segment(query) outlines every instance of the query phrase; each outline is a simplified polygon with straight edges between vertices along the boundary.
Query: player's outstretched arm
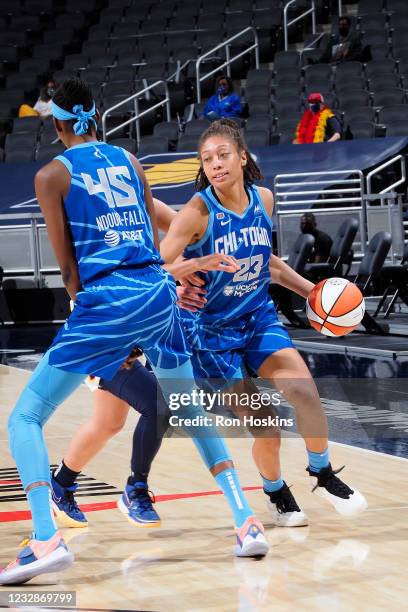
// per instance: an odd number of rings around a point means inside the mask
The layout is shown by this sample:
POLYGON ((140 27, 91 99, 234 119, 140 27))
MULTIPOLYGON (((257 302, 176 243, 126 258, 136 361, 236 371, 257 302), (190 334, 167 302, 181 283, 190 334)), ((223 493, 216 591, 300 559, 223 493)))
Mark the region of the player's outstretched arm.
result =
POLYGON ((205 281, 196 276, 196 272, 200 272, 217 271, 235 273, 240 269, 234 257, 216 253, 208 255, 198 258, 186 259, 184 260, 180 258, 172 264, 166 264, 162 267, 169 272, 175 279, 181 281, 186 280, 187 284, 198 286, 205 284, 205 281))
POLYGON ((307 297, 314 286, 314 284, 300 275, 278 257, 272 254, 269 263, 269 268, 272 281, 277 283, 305 298, 307 297))
POLYGON ((184 250, 187 246, 196 242, 203 236, 207 228, 208 218, 207 210, 200 197, 194 197, 180 210, 171 223, 168 233, 161 243, 160 248, 161 254, 165 262, 164 268, 178 280, 200 271, 216 270, 234 273, 240 268, 233 257, 215 253, 204 257, 178 261, 184 250))
POLYGON ((58 262, 64 284, 71 299, 75 300, 77 292, 81 289, 77 263, 74 253, 70 232, 64 209, 63 200, 68 193, 70 186, 70 176, 63 164, 54 160, 39 170, 35 177, 35 189, 37 198, 46 223, 48 235, 58 262))
POLYGON ((187 204, 186 203, 174 218, 165 237, 160 244, 160 252, 166 264, 172 264, 181 255, 187 246, 196 242, 203 236, 206 230, 208 221, 208 214, 205 206, 200 197, 193 197, 187 204))
POLYGON ((169 206, 162 201, 158 199, 153 197, 153 201, 155 210, 158 227, 161 231, 167 233, 171 223, 177 214, 177 212, 169 206))

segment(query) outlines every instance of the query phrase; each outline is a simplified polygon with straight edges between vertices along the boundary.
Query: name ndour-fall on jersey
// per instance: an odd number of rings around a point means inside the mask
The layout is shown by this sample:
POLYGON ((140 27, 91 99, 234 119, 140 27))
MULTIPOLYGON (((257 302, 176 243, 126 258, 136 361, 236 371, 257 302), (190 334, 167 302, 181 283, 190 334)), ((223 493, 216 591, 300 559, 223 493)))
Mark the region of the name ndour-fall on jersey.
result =
POLYGON ((146 265, 163 262, 154 245, 152 227, 144 203, 144 187, 126 151, 122 148, 95 141, 74 146, 55 158, 64 164, 71 176, 71 186, 64 203, 82 284, 86 284, 102 274, 106 277, 113 269, 146 265))
POLYGON ((64 206, 78 265, 80 279, 83 289, 77 293, 74 310, 58 333, 50 349, 49 364, 65 370, 94 375, 110 379, 134 346, 142 347, 154 367, 175 368, 185 363, 189 356, 189 347, 182 329, 178 312, 175 306, 176 296, 174 280, 161 267, 162 260, 154 244, 153 231, 145 205, 144 186, 135 169, 128 154, 124 149, 101 142, 94 141, 74 146, 56 158, 66 167, 71 177, 71 185, 64 206))

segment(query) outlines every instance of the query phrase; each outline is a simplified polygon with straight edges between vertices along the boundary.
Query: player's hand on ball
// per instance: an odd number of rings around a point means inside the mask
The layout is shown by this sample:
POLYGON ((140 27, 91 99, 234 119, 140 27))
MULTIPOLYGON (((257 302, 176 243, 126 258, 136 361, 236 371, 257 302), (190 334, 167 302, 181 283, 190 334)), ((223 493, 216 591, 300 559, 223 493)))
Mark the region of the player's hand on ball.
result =
POLYGON ((204 307, 207 301, 205 297, 206 292, 207 291, 199 287, 189 286, 177 286, 177 293, 178 299, 177 303, 179 307, 192 312, 196 312, 200 309, 204 307))
POLYGON ((343 278, 330 278, 319 282, 312 290, 307 298, 306 307, 306 313, 311 326, 321 333, 328 336, 343 336, 356 329, 364 316, 365 310, 365 304, 363 295, 358 287, 353 283, 343 278))

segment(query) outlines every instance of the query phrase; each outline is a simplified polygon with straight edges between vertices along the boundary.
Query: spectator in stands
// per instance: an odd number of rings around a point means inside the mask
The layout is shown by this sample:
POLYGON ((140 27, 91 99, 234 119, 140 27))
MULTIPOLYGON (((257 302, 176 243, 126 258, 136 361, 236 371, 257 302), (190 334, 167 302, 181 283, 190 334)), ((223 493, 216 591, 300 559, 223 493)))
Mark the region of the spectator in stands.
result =
POLYGON ((331 36, 329 42, 318 63, 331 63, 336 64, 345 61, 362 61, 363 57, 363 51, 360 37, 352 28, 352 23, 350 18, 346 16, 342 16, 339 20, 338 34, 331 36))
POLYGON ((334 142, 341 139, 342 130, 340 123, 330 108, 325 105, 323 96, 319 93, 311 93, 308 98, 308 108, 304 113, 297 126, 294 144, 305 144, 326 142, 334 142))
POLYGON ((317 263, 326 262, 328 259, 331 247, 333 242, 330 236, 317 228, 317 222, 314 214, 310 212, 307 212, 302 215, 300 222, 300 229, 303 234, 310 234, 315 238, 314 251, 309 261, 312 263, 317 263))
POLYGON ((234 92, 233 83, 230 77, 220 75, 216 81, 215 94, 209 99, 203 110, 203 116, 211 121, 221 118, 229 118, 240 117, 242 114, 242 107, 239 95, 234 92))
POLYGON ((52 79, 50 79, 45 86, 40 90, 40 94, 38 99, 33 108, 26 104, 21 105, 19 111, 19 117, 34 116, 40 116, 44 118, 51 116, 52 113, 51 108, 51 104, 52 98, 56 90, 57 86, 56 82, 52 79))

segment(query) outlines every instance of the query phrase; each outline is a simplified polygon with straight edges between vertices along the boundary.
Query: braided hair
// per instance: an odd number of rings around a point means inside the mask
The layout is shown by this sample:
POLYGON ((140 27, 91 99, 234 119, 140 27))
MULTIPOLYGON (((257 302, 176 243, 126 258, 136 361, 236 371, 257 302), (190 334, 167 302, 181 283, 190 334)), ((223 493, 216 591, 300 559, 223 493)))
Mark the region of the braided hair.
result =
MULTIPOLYGON (((247 158, 247 162, 243 169, 244 173, 244 184, 251 184, 264 178, 259 167, 251 155, 246 144, 240 128, 236 122, 232 120, 223 118, 214 122, 204 131, 199 140, 198 147, 199 156, 204 143, 208 138, 216 136, 223 136, 232 141, 239 153, 245 152, 247 158)), ((202 191, 210 184, 201 164, 195 180, 195 190, 202 191)))

